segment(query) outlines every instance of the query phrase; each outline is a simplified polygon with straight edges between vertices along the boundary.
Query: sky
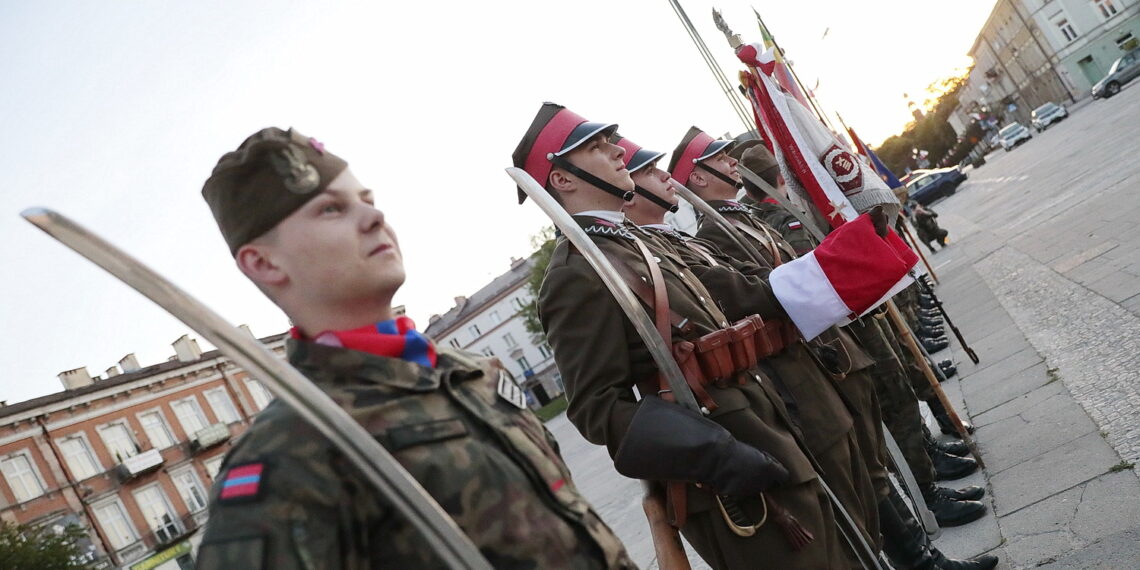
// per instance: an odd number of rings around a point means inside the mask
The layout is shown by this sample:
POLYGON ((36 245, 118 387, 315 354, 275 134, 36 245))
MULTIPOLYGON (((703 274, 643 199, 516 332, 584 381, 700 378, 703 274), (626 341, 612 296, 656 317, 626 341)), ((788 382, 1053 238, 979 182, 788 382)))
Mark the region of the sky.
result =
MULTIPOLYGON (((289 322, 236 270, 199 190, 218 158, 263 126, 295 127, 349 162, 399 235, 409 278, 395 298, 422 327, 432 314, 447 312, 457 295, 470 295, 531 251, 530 237, 549 223, 534 204, 517 205, 514 187, 502 169, 543 100, 557 102, 592 120, 620 123, 623 134, 649 148, 670 152, 691 124, 717 135, 744 130, 666 0, 335 2, 244 1, 161 2, 124 0, 115 2, 0 2, 0 169, 4 183, 0 191, 0 326, 8 340, 0 344, 0 399, 12 403, 59 391, 58 372, 85 366, 94 377, 132 352, 145 367, 173 356, 172 341, 192 330, 18 217, 25 208, 42 205, 69 216, 158 271, 235 324, 248 324, 258 337, 284 332, 289 322)), ((910 117, 903 93, 913 93, 969 64, 966 55, 994 0, 841 2, 719 2, 680 1, 731 80, 739 68, 723 36, 712 24, 710 9, 721 7, 730 26, 748 42, 760 41, 751 8, 755 6, 807 85, 815 86, 821 105, 838 112, 872 145, 901 130, 910 117)))

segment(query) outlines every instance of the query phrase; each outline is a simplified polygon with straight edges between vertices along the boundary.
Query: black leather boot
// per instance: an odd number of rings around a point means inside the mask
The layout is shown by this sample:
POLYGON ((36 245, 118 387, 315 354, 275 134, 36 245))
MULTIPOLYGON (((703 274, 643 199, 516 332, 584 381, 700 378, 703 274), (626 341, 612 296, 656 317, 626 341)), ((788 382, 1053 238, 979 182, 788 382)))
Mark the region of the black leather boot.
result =
POLYGON ((966 457, 970 455, 971 451, 966 443, 959 440, 954 441, 944 442, 935 439, 930 431, 924 423, 922 427, 924 437, 924 441, 928 449, 932 446, 946 453, 959 457, 966 457))
POLYGON ((992 570, 997 564, 999 560, 996 556, 986 554, 967 560, 952 560, 947 558, 935 548, 931 547, 931 551, 935 562, 933 568, 940 570, 992 570))
POLYGON ((935 325, 937 326, 921 326, 917 328, 916 333, 922 336, 928 337, 941 336, 945 336, 945 328, 942 326, 935 325))
POLYGON ((985 505, 981 502, 969 500, 953 500, 947 494, 940 492, 941 488, 931 485, 922 490, 923 497, 928 507, 934 514, 939 526, 944 527, 960 526, 976 520, 985 515, 985 505))
POLYGON ((941 351, 949 346, 949 340, 944 337, 942 339, 932 340, 923 339, 919 338, 921 343, 928 353, 932 354, 941 351))
POLYGON ((958 489, 954 489, 945 487, 936 487, 938 493, 951 500, 956 501, 979 501, 985 494, 985 489, 980 486, 973 485, 958 489))
POLYGON ((991 562, 988 557, 981 557, 970 560, 954 560, 948 559, 932 546, 928 536, 910 511, 905 501, 898 493, 897 489, 891 486, 890 495, 879 502, 880 527, 883 537, 883 550, 893 567, 900 570, 991 570, 996 564, 996 557, 991 562))
MULTIPOLYGON (((939 425, 941 433, 951 436, 955 438, 960 438, 947 412, 943 407, 938 399, 933 398, 926 401, 939 425)), ((973 434, 975 430, 974 426, 967 421, 963 420, 963 424, 968 434, 973 434)))
POLYGON ((971 458, 954 456, 933 448, 934 449, 927 449, 936 472, 936 480, 942 481, 959 479, 975 472, 978 467, 976 461, 971 458))
POLYGON ((944 375, 944 377, 948 379, 956 375, 956 367, 950 360, 945 360, 937 364, 944 375))
POLYGON ((932 327, 943 326, 945 321, 940 318, 932 317, 927 317, 919 316, 918 320, 921 326, 928 327, 932 327))

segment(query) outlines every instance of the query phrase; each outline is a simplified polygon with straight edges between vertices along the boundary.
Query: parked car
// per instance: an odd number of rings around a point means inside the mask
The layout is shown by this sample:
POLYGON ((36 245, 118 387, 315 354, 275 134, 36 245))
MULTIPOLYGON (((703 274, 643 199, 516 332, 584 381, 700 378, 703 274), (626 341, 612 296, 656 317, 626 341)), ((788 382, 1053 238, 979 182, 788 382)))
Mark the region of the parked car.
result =
POLYGON ((1130 51, 1115 61, 1106 76, 1093 87, 1092 92, 1093 99, 1108 98, 1117 94, 1123 85, 1140 75, 1140 47, 1130 51))
POLYGON ((1068 117, 1068 111, 1064 105, 1058 105, 1052 102, 1048 102, 1035 109, 1032 113, 1032 121, 1034 129, 1039 133, 1042 132, 1055 122, 1059 122, 1068 117))
POLYGON ((1033 138, 1030 132, 1024 125, 1014 122, 1001 129, 999 132, 1000 143, 1005 151, 1009 151, 1018 145, 1033 138))
POLYGON ((909 198, 916 201, 925 206, 940 198, 954 194, 957 188, 967 177, 958 166, 930 170, 912 178, 906 183, 907 190, 909 198))

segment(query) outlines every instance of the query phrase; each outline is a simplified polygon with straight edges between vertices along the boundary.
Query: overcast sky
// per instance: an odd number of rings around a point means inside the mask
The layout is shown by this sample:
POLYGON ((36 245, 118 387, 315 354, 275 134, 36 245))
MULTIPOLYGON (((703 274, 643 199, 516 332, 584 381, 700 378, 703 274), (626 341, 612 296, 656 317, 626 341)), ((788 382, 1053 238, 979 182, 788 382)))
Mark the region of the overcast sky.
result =
MULTIPOLYGON (((133 351, 144 366, 166 360, 186 326, 17 217, 23 208, 45 205, 73 218, 143 260, 236 324, 247 323, 259 337, 284 331, 288 322, 234 267, 199 190, 218 158, 262 126, 294 127, 349 161, 360 180, 377 191, 377 201, 400 236, 409 278, 396 298, 423 327, 431 314, 448 311, 456 295, 469 295, 530 251, 529 237, 546 224, 537 206, 516 206, 515 189, 503 171, 519 138, 543 101, 556 101, 593 120, 619 122, 625 135, 647 147, 670 152, 691 124, 716 134, 743 130, 666 0, 497 0, 490 2, 121 1, 111 2, 0 2, 0 174, 0 269, 0 323, 7 338, 0 346, 0 400, 15 402, 61 390, 56 373, 84 365, 95 376, 133 351)), ((910 117, 902 93, 921 93, 926 85, 969 63, 965 56, 994 1, 758 2, 758 9, 808 85, 819 81, 818 96, 873 144, 900 130, 910 117)), ((681 0, 731 79, 738 68, 724 38, 711 24, 710 7, 720 5, 730 25, 748 41, 760 41, 748 3, 681 0)))

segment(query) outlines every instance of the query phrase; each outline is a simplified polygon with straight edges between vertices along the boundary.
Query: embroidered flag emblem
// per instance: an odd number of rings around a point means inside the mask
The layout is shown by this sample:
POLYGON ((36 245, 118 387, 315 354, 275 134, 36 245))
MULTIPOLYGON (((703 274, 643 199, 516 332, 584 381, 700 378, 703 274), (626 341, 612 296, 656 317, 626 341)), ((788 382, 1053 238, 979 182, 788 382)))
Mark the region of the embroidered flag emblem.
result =
POLYGON ((802 223, 801 223, 797 221, 793 221, 788 224, 789 229, 798 229, 802 227, 802 223))
POLYGON ((508 376, 506 372, 500 370, 497 392, 504 399, 520 409, 526 409, 527 405, 525 396, 522 391, 508 376))
POLYGON ((219 499, 224 500, 247 498, 254 498, 258 496, 264 470, 264 464, 259 462, 236 466, 228 471, 222 484, 222 488, 219 499))

